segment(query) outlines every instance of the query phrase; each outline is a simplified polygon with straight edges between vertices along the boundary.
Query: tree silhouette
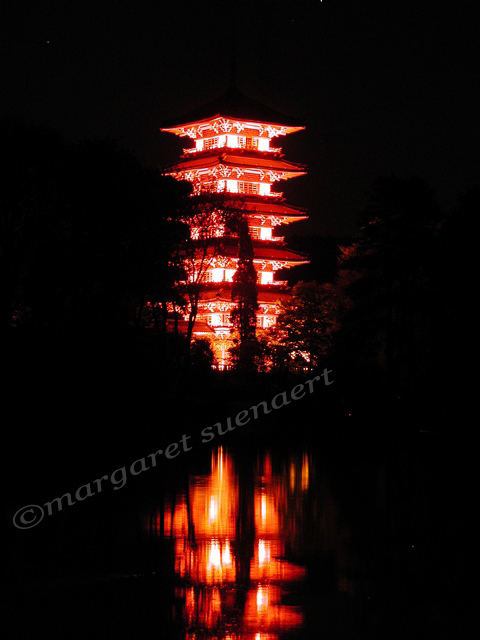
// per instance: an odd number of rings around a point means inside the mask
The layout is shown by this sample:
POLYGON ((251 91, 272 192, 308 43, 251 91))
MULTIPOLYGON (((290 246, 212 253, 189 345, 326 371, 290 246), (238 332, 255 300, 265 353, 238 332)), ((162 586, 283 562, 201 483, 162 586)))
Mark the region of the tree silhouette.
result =
POLYGON ((272 339, 274 351, 279 348, 284 357, 288 357, 294 366, 311 370, 320 365, 322 361, 326 356, 332 343, 334 334, 338 326, 337 311, 337 297, 335 287, 329 283, 319 284, 315 282, 299 282, 292 288, 292 295, 288 300, 281 302, 281 309, 272 339))
POLYGON ((360 232, 352 244, 344 248, 339 267, 338 288, 346 298, 343 304, 343 327, 339 337, 339 353, 349 365, 353 376, 361 367, 383 372, 390 394, 398 394, 400 388, 410 387, 423 368, 422 356, 428 348, 428 336, 433 248, 440 214, 430 189, 419 179, 402 180, 393 177, 379 179, 374 185, 370 200, 363 214, 360 232))
POLYGON ((162 300, 172 297, 179 266, 174 250, 183 232, 178 220, 184 186, 160 175, 158 171, 143 167, 135 158, 109 141, 90 142, 69 146, 52 132, 15 123, 1 123, 0 136, 11 160, 7 169, 6 187, 1 192, 0 231, 1 327, 10 325, 75 330, 122 329, 138 325, 143 305, 152 295, 162 300))
POLYGON ((233 277, 232 299, 237 301, 237 307, 232 314, 232 320, 234 324, 238 329, 241 343, 255 338, 256 332, 256 311, 258 307, 257 298, 257 273, 254 266, 253 260, 254 254, 252 241, 249 233, 247 220, 241 219, 238 225, 239 245, 237 269, 233 277))
POLYGON ((237 269, 233 277, 232 298, 238 304, 231 314, 231 319, 239 334, 238 354, 233 354, 238 361, 238 365, 243 368, 254 368, 254 358, 256 350, 256 312, 258 308, 257 293, 257 273, 255 269, 253 260, 254 256, 253 245, 249 232, 247 220, 243 216, 238 219, 238 256, 237 269))
POLYGON ((188 362, 194 327, 198 312, 198 308, 201 290, 206 280, 206 275, 215 263, 216 259, 221 253, 224 242, 224 236, 232 224, 231 220, 233 213, 221 195, 210 193, 192 196, 185 202, 181 219, 190 227, 190 231, 181 246, 180 253, 185 274, 185 280, 179 285, 179 290, 185 297, 184 311, 188 313, 188 318, 186 332, 186 348, 185 361, 188 362))

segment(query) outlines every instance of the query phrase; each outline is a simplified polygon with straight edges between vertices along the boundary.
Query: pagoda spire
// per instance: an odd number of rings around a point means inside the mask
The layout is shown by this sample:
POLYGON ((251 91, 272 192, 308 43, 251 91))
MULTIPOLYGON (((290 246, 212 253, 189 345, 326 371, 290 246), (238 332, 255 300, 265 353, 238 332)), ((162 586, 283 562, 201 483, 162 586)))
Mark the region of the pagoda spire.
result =
POLYGON ((230 64, 229 73, 228 90, 231 91, 238 90, 238 59, 237 55, 238 49, 238 28, 236 22, 234 22, 232 28, 231 37, 231 41, 230 45, 231 47, 230 64))

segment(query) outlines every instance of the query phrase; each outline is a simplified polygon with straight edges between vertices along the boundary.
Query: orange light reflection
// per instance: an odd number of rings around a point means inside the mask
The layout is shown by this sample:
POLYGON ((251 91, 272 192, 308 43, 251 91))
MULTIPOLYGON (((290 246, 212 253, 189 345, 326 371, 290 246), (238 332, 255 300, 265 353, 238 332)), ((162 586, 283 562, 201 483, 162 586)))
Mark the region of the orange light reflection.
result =
POLYGON ((173 507, 167 504, 164 515, 164 535, 173 539, 175 573, 188 584, 184 591, 183 615, 187 630, 186 638, 193 640, 212 636, 226 640, 276 640, 280 632, 302 626, 303 617, 299 608, 280 604, 286 586, 305 577, 305 569, 285 559, 285 523, 297 519, 293 501, 309 488, 309 462, 307 457, 291 461, 281 474, 274 474, 270 457, 266 456, 257 473, 251 476, 240 505, 238 481, 232 458, 220 447, 212 456, 210 474, 191 478, 186 492, 177 496, 173 507), (245 599, 238 596, 241 592, 246 593, 245 599), (249 543, 249 530, 254 537, 249 543), (298 490, 296 478, 300 479, 298 490))

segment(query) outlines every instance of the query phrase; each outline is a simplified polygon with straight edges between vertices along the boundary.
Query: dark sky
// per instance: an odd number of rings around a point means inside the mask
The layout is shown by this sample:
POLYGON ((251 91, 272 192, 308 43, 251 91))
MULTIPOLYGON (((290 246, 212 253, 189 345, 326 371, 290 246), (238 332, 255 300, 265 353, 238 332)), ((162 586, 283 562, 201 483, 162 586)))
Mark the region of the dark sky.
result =
POLYGON ((54 127, 70 139, 105 136, 116 138, 145 162, 161 165, 173 162, 186 142, 158 132, 160 123, 215 97, 227 87, 234 20, 238 25, 238 87, 248 95, 307 122, 307 131, 280 140, 289 158, 309 165, 309 174, 281 186, 291 202, 311 208, 311 220, 303 230, 338 235, 352 232, 371 182, 379 175, 421 175, 432 185, 444 207, 453 203, 456 193, 477 182, 479 171, 479 82, 478 23, 473 14, 474 2, 428 2, 313 0, 238 2, 185 3, 181 2, 48 2, 43 0, 34 3, 6 2, 2 11, 2 112, 54 127))

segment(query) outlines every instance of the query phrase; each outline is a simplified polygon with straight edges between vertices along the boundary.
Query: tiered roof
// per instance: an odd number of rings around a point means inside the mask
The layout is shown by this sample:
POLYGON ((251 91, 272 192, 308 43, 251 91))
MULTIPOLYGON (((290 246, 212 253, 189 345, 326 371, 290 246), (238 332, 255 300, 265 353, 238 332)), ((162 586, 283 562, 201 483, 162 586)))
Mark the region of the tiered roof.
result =
MULTIPOLYGON (((308 214, 306 209, 280 201, 267 201, 263 198, 254 195, 248 196, 242 194, 241 208, 252 215, 263 216, 272 216, 280 218, 293 218, 297 221, 308 219, 308 214)), ((228 194, 223 194, 225 199, 230 199, 234 205, 239 198, 238 194, 228 194)))
POLYGON ((182 131, 195 124, 207 123, 218 118, 225 118, 242 122, 264 123, 286 128, 285 133, 291 133, 302 130, 305 126, 292 118, 244 95, 233 85, 228 90, 221 96, 185 114, 181 117, 169 122, 165 122, 162 127, 162 131, 166 131, 180 135, 185 135, 182 131))
POLYGON ((190 171, 201 168, 209 168, 225 166, 234 168, 241 167, 244 169, 261 169, 267 172, 271 170, 282 172, 285 178, 306 174, 303 165, 296 163, 288 162, 280 159, 269 157, 268 158, 257 155, 249 155, 224 152, 211 152, 200 157, 181 161, 167 168, 166 172, 190 171))
MULTIPOLYGON (((273 262, 287 262, 293 264, 307 264, 310 262, 305 255, 288 249, 284 247, 280 247, 278 248, 269 244, 260 246, 256 243, 259 241, 254 241, 253 244, 254 256, 254 260, 269 260, 273 262)), ((229 257, 237 257, 238 251, 238 246, 234 243, 226 243, 222 245, 222 255, 229 257)))

